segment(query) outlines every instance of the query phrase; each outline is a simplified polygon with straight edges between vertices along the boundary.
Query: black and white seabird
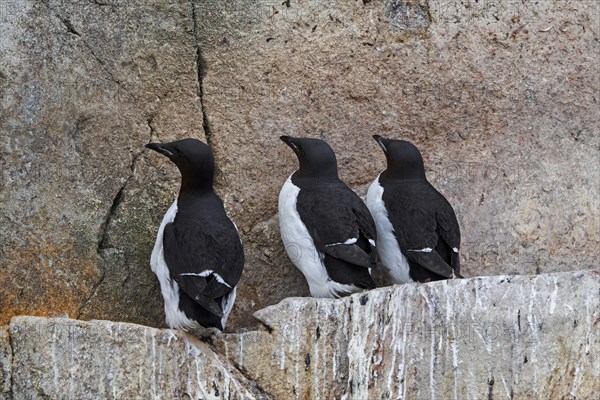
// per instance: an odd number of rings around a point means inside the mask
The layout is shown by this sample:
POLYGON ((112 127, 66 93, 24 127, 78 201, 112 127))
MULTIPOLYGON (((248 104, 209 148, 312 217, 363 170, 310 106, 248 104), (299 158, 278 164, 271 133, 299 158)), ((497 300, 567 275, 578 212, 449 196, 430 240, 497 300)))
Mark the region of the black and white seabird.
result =
POLYGON ((387 158, 387 168, 370 185, 367 195, 367 205, 375 221, 378 238, 378 254, 393 283, 424 282, 461 277, 459 261, 460 231, 455 213, 449 202, 427 181, 422 156, 417 147, 407 141, 386 139, 376 135, 372 137, 379 143, 387 158))
POLYGON ((165 215, 159 228, 150 263, 152 270, 158 277, 164 302, 167 325, 175 329, 190 330, 213 327, 222 330, 232 309, 236 296, 236 286, 241 276, 244 263, 243 249, 235 224, 228 218, 221 200, 213 191, 214 159, 210 147, 197 139, 185 139, 168 143, 152 143, 145 146, 166 156, 179 168, 182 178, 179 194, 165 215))
POLYGON ((376 287, 369 270, 376 266, 376 232, 373 220, 363 201, 347 186, 339 179, 335 154, 329 145, 321 140, 317 139, 282 136, 281 140, 293 149, 299 160, 299 169, 292 174, 283 185, 279 197, 279 220, 282 239, 287 253, 293 263, 304 275, 309 285, 310 292, 313 297, 335 298, 376 287))

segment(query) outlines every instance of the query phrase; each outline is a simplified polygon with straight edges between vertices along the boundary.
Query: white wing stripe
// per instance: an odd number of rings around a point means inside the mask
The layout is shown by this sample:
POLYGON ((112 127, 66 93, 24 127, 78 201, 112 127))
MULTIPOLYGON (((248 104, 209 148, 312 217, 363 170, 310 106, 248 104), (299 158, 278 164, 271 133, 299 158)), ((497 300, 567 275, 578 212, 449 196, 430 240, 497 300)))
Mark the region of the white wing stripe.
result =
POLYGON ((356 243, 357 242, 357 238, 352 238, 348 239, 344 242, 329 244, 325 245, 325 247, 329 247, 339 245, 351 245, 356 243))
POLYGON ((433 249, 428 247, 421 249, 409 249, 405 251, 417 252, 420 252, 431 253, 433 249))
POLYGON ((217 273, 213 273, 213 275, 218 282, 230 288, 232 287, 224 280, 222 276, 217 273))
POLYGON ((217 281, 218 282, 230 288, 232 288, 232 286, 227 283, 223 278, 222 276, 212 270, 206 270, 199 273, 183 273, 178 275, 183 276, 193 276, 206 277, 212 274, 217 281))
POLYGON ((206 277, 213 273, 213 270, 206 270, 199 273, 186 273, 178 274, 181 276, 193 276, 206 277))

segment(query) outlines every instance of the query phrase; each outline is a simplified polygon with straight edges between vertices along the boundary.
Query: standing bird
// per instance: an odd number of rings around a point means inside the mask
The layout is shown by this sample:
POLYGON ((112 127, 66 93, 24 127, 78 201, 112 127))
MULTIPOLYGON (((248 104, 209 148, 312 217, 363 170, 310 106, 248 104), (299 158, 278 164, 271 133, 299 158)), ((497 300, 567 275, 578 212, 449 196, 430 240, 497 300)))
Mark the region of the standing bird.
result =
POLYGON ((378 238, 378 253, 393 283, 424 282, 461 277, 459 261, 460 231, 455 213, 449 202, 427 181, 422 157, 417 147, 407 141, 386 139, 376 135, 373 136, 385 153, 387 160, 387 168, 370 185, 367 195, 367 205, 375 221, 378 238))
POLYGON ((214 160, 211 148, 197 139, 185 139, 168 143, 150 143, 146 147, 166 156, 178 167, 182 178, 179 194, 165 215, 159 228, 150 263, 152 270, 158 277, 163 297, 167 324, 172 328, 186 330, 214 327, 223 330, 236 298, 236 286, 242 273, 244 262, 243 248, 235 225, 227 216, 222 201, 213 190, 214 160))
POLYGON ((362 200, 339 179, 335 154, 328 144, 318 139, 281 136, 281 140, 293 149, 299 160, 299 169, 290 176, 282 187, 279 197, 279 218, 281 235, 287 253, 293 263, 306 277, 312 297, 336 298, 376 287, 369 270, 376 266, 377 261, 375 248, 376 230, 372 217, 362 200))

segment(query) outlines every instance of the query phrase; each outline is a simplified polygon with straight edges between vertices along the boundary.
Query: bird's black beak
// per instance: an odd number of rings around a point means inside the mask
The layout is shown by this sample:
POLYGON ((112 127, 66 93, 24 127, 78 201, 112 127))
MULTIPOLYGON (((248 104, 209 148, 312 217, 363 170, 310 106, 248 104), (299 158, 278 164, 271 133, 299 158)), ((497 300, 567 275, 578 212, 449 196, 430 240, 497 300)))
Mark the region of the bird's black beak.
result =
POLYGON ((385 143, 384 144, 385 139, 379 135, 373 135, 373 139, 377 142, 384 152, 385 153, 387 154, 387 149, 385 143))
POLYGON ((288 136, 280 136, 280 139, 295 151, 296 153, 299 149, 295 142, 295 138, 288 136))
POLYGON ((168 157, 174 156, 173 155, 173 153, 167 148, 165 144, 157 143, 150 143, 145 145, 145 147, 149 149, 153 150, 168 157))

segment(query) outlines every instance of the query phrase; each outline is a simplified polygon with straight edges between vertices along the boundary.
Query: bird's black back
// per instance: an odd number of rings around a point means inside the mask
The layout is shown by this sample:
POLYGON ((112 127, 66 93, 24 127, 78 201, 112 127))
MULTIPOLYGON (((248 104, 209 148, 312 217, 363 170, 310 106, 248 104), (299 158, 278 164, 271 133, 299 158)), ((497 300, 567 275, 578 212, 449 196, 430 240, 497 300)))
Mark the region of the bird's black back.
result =
POLYGON ((376 240, 376 230, 372 217, 363 201, 349 188, 339 179, 322 180, 302 179, 292 176, 292 182, 301 189, 298 195, 296 207, 301 219, 305 225, 318 251, 324 254, 324 264, 329 276, 336 282, 344 284, 352 284, 361 288, 374 288, 375 284, 366 267, 357 265, 327 253, 326 245, 341 243, 351 238, 357 238, 356 245, 370 256, 374 267, 376 262, 376 254, 369 243, 369 239, 376 240))
POLYGON ((395 234, 401 249, 408 259, 411 266, 411 277, 418 281, 446 279, 444 277, 436 274, 423 267, 411 259, 416 253, 409 254, 406 250, 430 248, 441 257, 446 264, 459 274, 460 268, 458 254, 451 249, 460 247, 460 230, 454 210, 444 196, 440 193, 426 180, 410 180, 402 181, 381 179, 380 183, 384 187, 383 200, 388 212, 388 217, 394 228, 395 234))
POLYGON ((221 201, 214 193, 205 193, 201 195, 194 193, 180 193, 178 201, 178 210, 174 221, 165 227, 164 236, 164 256, 172 279, 178 282, 180 287, 180 306, 189 318, 196 319, 204 327, 213 326, 220 328, 221 318, 203 307, 198 299, 211 300, 220 307, 223 296, 228 295, 239 282, 244 264, 244 254, 237 230, 226 214, 221 201), (188 274, 200 273, 207 270, 211 270, 220 275, 229 286, 212 282, 214 276, 199 277, 188 274))

